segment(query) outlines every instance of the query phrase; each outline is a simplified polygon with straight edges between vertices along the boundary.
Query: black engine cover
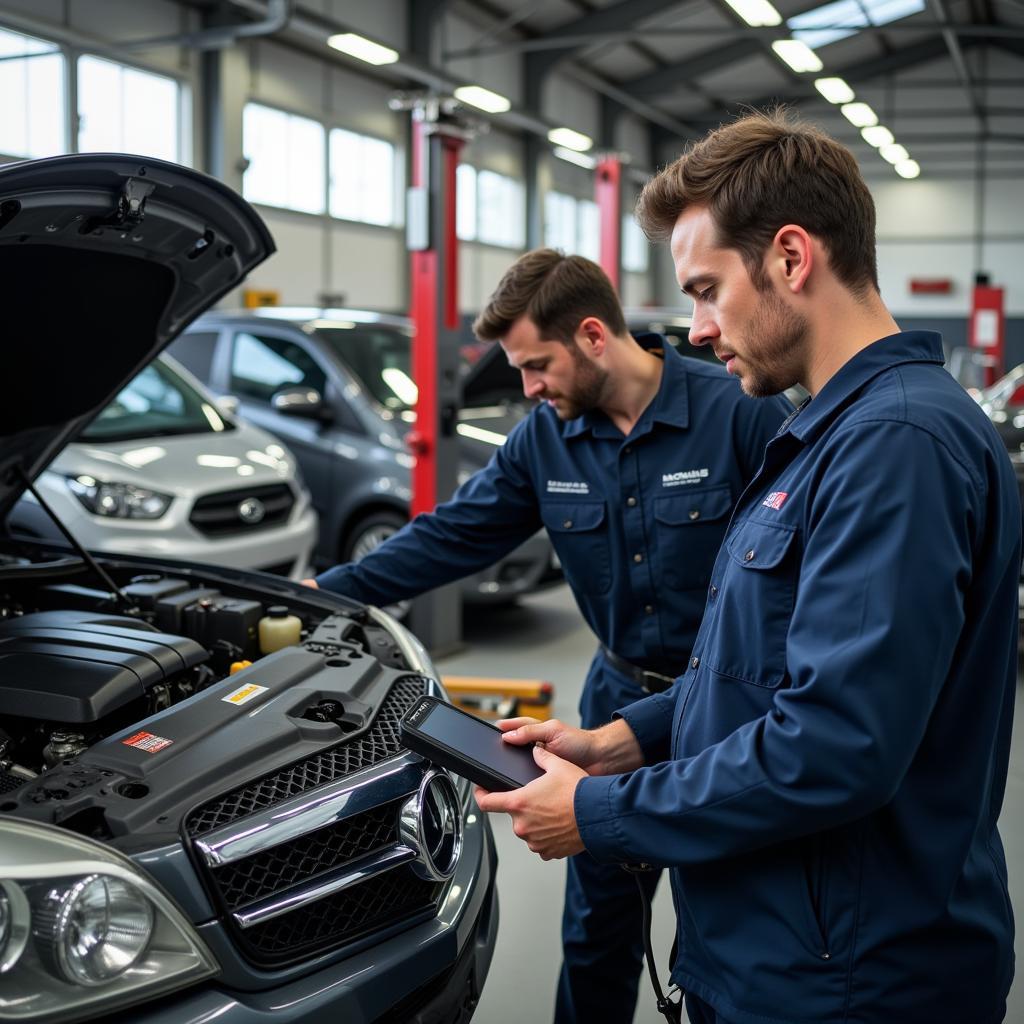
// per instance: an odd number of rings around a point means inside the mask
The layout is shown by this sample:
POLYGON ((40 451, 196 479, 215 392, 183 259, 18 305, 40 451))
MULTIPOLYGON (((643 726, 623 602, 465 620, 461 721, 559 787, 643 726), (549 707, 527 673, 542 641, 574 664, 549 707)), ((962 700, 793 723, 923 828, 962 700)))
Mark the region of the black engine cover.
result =
POLYGON ((190 639, 158 632, 146 623, 129 617, 82 611, 43 611, 0 623, 0 714, 73 724, 95 723, 160 684, 207 660, 208 651, 190 639))

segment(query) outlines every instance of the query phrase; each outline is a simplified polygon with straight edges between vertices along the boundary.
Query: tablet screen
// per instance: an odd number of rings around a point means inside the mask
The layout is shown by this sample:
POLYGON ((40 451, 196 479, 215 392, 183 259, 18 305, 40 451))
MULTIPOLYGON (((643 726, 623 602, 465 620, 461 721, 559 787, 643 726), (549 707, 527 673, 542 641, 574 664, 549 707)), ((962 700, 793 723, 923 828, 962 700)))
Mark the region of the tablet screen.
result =
POLYGON ((430 712, 417 726, 420 732, 435 739, 523 785, 541 776, 543 772, 533 760, 532 746, 514 747, 503 742, 499 731, 488 724, 439 703, 430 712))

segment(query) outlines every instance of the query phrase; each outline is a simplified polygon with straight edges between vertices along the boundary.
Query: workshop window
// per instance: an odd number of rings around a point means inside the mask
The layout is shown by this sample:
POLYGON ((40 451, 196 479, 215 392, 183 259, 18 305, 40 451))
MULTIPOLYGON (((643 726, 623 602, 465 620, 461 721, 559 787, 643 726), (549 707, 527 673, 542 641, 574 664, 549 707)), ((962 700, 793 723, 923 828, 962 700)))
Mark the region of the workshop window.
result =
POLYGON ((65 87, 65 59, 56 44, 0 29, 0 152, 13 157, 34 158, 54 155, 68 151, 65 132, 66 110, 65 87))
POLYGON ((548 191, 545 196, 545 246, 558 249, 568 254, 577 254, 598 261, 600 248, 600 219, 597 205, 593 200, 577 199, 569 195, 555 191, 548 191))
POLYGON ((317 121, 254 103, 247 103, 243 112, 243 151, 248 164, 243 176, 243 196, 251 202, 316 214, 324 214, 326 207, 325 127, 317 121))
POLYGON ((183 154, 182 109, 181 87, 175 79, 130 67, 87 54, 78 60, 78 149, 82 152, 124 152, 135 153, 179 163, 186 162, 183 154))
POLYGON ((389 142, 341 129, 333 129, 330 133, 329 149, 330 161, 330 188, 329 207, 331 216, 348 220, 387 226, 395 225, 395 147, 389 142))
POLYGON ((631 213, 623 217, 622 232, 622 266, 626 272, 642 273, 649 269, 650 243, 631 213))
POLYGON ((920 12, 926 8, 925 0, 834 0, 834 1, 789 18, 786 23, 792 31, 793 38, 801 41, 811 48, 817 48, 856 34, 860 28, 871 26, 879 27, 920 12))
POLYGON ((456 174, 456 228, 458 237, 465 241, 478 241, 485 244, 511 248, 522 248, 525 243, 525 202, 522 184, 510 177, 488 170, 478 170, 470 165, 464 164, 458 167, 456 174))
POLYGON ((475 168, 468 164, 459 164, 456 173, 456 229, 458 238, 465 241, 474 241, 477 236, 477 173, 475 168))

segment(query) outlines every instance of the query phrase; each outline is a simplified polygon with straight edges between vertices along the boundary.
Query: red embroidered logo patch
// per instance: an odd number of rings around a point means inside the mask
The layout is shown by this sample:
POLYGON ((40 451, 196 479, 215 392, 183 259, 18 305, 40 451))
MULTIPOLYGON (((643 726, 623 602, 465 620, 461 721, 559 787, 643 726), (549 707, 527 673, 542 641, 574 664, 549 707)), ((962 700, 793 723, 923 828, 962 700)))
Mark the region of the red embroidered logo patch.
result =
POLYGON ((788 496, 788 492, 775 491, 770 493, 762 503, 762 506, 776 510, 781 509, 788 496))

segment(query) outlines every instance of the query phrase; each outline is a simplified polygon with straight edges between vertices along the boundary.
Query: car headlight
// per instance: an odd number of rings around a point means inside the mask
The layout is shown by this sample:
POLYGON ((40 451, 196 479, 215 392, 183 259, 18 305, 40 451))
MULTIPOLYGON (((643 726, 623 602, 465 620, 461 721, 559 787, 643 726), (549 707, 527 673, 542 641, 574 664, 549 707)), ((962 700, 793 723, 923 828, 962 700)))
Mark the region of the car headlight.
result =
POLYGON ((89 512, 104 517, 154 520, 164 516, 174 496, 124 483, 99 481, 88 475, 67 478, 67 486, 89 512))
POLYGON ((0 821, 0 1019, 45 1024, 66 1023, 101 1016, 107 1019, 115 1010, 189 985, 216 972, 217 964, 191 924, 168 897, 129 860, 108 847, 50 826, 9 819, 0 821))

